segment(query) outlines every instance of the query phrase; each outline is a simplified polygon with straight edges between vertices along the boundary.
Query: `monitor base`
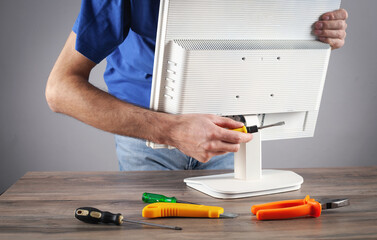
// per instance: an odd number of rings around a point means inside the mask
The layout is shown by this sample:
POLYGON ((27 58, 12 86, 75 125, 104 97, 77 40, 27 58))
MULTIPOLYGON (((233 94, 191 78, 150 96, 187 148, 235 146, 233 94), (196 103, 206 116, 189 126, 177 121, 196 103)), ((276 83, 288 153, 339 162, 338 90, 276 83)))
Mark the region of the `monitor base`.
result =
POLYGON ((234 173, 214 175, 188 178, 184 179, 184 181, 188 186, 213 197, 224 199, 231 199, 265 195, 297 190, 300 189, 303 179, 301 176, 291 171, 279 170, 262 170, 262 175, 260 179, 254 180, 243 180, 234 178, 234 173))

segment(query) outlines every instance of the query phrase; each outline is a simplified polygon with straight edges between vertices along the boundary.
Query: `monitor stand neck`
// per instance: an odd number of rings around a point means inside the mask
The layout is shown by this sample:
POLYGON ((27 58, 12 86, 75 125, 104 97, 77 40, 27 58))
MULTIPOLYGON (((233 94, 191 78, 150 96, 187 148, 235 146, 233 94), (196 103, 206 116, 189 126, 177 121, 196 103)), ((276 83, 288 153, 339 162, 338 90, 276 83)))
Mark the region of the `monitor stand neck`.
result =
MULTIPOLYGON (((236 179, 247 180, 257 180, 261 178, 262 172, 262 161, 261 136, 260 132, 255 132, 257 133, 253 133, 253 138, 250 142, 241 144, 239 151, 234 154, 234 176, 236 179)), ((255 125, 260 126, 259 121, 257 115, 252 115, 254 116, 249 116, 245 117, 246 121, 245 126, 251 126, 255 125)))

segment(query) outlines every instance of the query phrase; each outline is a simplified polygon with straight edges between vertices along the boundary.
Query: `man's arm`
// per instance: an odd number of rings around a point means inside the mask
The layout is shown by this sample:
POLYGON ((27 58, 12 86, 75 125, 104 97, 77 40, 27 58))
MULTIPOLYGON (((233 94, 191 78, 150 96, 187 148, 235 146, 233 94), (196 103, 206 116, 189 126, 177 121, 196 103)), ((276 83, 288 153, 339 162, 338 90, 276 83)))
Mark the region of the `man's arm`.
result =
POLYGON ((314 34, 318 37, 320 41, 330 44, 331 48, 334 49, 340 48, 344 45, 346 36, 346 29, 347 27, 346 20, 348 17, 347 11, 343 9, 340 9, 335 11, 326 13, 322 15, 319 21, 314 24, 314 34))
POLYGON ((175 115, 151 111, 122 101, 99 89, 88 82, 89 74, 96 64, 75 50, 76 34, 72 32, 55 64, 49 77, 46 88, 46 99, 51 109, 55 112, 66 114, 92 126, 112 133, 149 140, 158 143, 167 144, 176 147, 186 154, 193 157, 202 162, 206 162, 214 156, 238 151, 240 143, 251 141, 252 135, 229 130, 224 128, 235 128, 242 127, 242 123, 237 122, 230 119, 213 115, 199 114, 175 115))

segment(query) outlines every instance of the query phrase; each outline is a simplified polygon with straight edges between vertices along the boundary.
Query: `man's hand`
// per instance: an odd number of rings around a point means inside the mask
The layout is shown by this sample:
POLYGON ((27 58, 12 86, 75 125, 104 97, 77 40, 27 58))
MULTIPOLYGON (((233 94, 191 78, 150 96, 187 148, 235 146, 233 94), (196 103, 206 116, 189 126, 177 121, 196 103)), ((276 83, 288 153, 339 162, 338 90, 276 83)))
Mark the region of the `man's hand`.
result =
POLYGON ((170 130, 171 142, 170 144, 176 147, 187 155, 191 156, 201 162, 206 162, 216 155, 221 155, 230 152, 236 152, 239 150, 240 144, 250 141, 253 135, 230 130, 229 129, 239 128, 243 126, 243 124, 229 118, 221 117, 215 115, 199 114, 186 114, 177 116, 177 120, 175 126, 172 126, 170 130))
POLYGON ((332 49, 336 49, 341 47, 345 44, 346 31, 345 31, 347 27, 346 20, 348 17, 347 11, 343 9, 340 9, 335 11, 326 13, 321 16, 319 21, 314 24, 314 33, 320 41, 330 44, 332 49))

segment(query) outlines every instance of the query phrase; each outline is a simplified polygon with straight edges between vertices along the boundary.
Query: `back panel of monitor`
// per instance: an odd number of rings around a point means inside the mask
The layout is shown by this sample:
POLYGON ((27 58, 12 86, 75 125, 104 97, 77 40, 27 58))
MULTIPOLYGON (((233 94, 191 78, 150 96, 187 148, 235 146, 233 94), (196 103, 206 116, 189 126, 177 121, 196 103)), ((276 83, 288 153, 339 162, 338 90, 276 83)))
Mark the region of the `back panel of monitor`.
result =
POLYGON ((196 113, 209 113, 223 116, 242 115, 258 115, 262 125, 284 120, 287 124, 282 128, 271 128, 263 131, 262 140, 304 137, 313 136, 316 123, 331 50, 329 45, 316 41, 312 31, 312 25, 323 13, 339 9, 340 0, 313 1, 305 0, 268 1, 262 0, 161 0, 159 25, 158 29, 151 100, 151 109, 175 114, 196 113))

